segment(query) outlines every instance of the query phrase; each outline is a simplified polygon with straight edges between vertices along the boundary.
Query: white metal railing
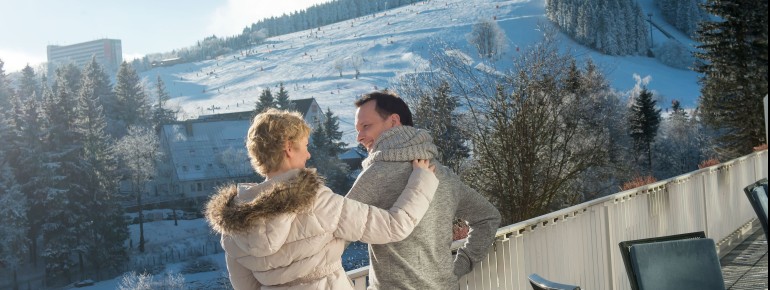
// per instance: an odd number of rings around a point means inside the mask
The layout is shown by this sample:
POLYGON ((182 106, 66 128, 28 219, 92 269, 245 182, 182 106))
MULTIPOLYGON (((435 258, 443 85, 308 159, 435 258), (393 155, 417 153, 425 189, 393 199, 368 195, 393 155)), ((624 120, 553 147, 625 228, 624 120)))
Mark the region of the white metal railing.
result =
MULTIPOLYGON (((579 285, 584 289, 630 289, 618 245, 622 241, 697 231, 704 231, 708 237, 716 241, 720 255, 750 228, 756 217, 743 192, 744 187, 768 175, 767 149, 717 165, 630 190, 603 197, 498 229, 497 238, 486 259, 474 267, 473 271, 460 280, 459 289, 529 289, 528 274, 535 273, 557 282, 579 285)), ((369 266, 347 272, 357 289, 365 289, 369 266)), ((452 247, 459 247, 463 241, 456 241, 452 247)))

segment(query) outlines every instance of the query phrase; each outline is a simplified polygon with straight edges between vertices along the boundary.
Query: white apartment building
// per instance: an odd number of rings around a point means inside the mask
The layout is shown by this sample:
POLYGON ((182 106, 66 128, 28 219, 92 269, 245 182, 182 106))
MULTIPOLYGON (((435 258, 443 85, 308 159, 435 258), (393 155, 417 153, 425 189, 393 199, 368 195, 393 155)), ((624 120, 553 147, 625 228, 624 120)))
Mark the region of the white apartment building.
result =
POLYGON ((106 38, 86 42, 63 46, 57 45, 47 45, 48 74, 49 79, 53 79, 57 67, 69 63, 73 63, 82 69, 91 59, 94 55, 97 61, 102 65, 106 73, 114 78, 122 62, 122 49, 121 40, 117 39, 107 39, 106 38))

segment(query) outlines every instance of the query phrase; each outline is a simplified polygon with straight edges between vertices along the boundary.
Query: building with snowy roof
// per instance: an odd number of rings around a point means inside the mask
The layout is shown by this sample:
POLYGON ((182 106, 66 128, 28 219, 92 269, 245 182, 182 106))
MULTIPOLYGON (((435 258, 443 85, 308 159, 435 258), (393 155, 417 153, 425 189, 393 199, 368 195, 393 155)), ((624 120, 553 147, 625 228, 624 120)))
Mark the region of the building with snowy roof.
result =
MULTIPOLYGON (((210 195, 217 186, 230 182, 250 182, 262 180, 256 174, 249 161, 245 146, 245 137, 254 114, 253 110, 211 115, 204 115, 194 119, 163 125, 160 129, 160 140, 165 159, 164 165, 159 166, 159 175, 156 179, 154 189, 156 195, 193 197, 210 195)), ((302 114, 304 118, 311 126, 323 121, 324 115, 314 98, 291 101, 294 108, 302 114)))

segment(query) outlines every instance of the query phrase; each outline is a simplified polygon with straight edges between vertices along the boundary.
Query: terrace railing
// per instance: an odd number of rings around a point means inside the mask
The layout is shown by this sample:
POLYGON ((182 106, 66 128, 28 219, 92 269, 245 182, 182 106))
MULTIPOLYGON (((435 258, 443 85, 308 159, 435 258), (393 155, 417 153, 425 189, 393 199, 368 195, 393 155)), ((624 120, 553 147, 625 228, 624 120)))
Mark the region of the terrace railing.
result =
MULTIPOLYGON (((584 289, 630 289, 618 245, 621 241, 699 231, 704 231, 708 237, 717 241, 718 253, 723 256, 758 225, 756 217, 742 190, 747 185, 768 175, 768 152, 763 150, 723 163, 655 183, 603 197, 498 229, 497 238, 486 259, 474 267, 472 272, 461 278, 457 289, 529 289, 527 276, 534 272, 551 280, 569 284, 579 285, 584 289)), ((357 289, 365 289, 368 266, 347 272, 357 289)), ((463 241, 456 241, 452 247, 459 247, 463 241)))

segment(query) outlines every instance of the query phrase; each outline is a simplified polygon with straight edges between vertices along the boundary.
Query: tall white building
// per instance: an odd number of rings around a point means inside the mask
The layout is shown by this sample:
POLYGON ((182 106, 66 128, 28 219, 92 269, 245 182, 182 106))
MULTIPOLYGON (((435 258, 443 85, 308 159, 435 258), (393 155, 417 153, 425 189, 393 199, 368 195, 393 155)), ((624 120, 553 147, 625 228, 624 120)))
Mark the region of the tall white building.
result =
POLYGON ((114 78, 122 62, 122 49, 121 40, 117 39, 99 39, 97 40, 64 46, 54 45, 47 45, 48 74, 49 79, 53 79, 56 68, 64 64, 73 63, 81 69, 91 60, 92 56, 95 56, 97 61, 104 69, 107 74, 114 78))

